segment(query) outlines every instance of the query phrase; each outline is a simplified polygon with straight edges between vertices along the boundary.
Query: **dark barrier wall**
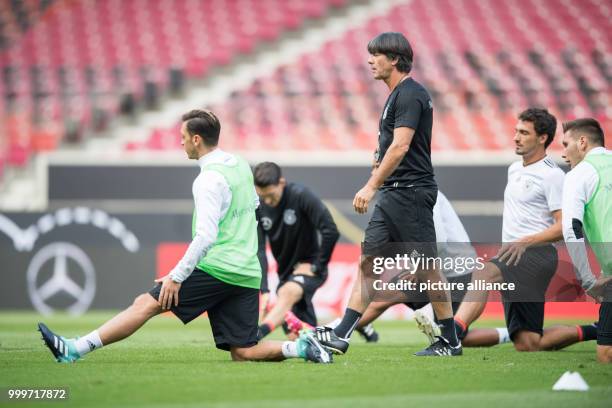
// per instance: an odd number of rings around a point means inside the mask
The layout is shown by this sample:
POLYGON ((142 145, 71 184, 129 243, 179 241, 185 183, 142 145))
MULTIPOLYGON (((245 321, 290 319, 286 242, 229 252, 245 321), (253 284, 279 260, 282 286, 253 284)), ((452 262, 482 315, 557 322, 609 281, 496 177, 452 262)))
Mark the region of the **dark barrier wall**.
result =
MULTIPOLYGON (((92 199, 175 199, 190 198, 192 182, 198 172, 197 167, 147 166, 62 166, 52 165, 49 170, 49 200, 92 199)), ((437 166, 435 170, 439 186, 451 200, 502 200, 507 176, 507 165, 501 166, 437 166)), ((325 199, 351 199, 367 180, 371 170, 366 167, 293 167, 285 166, 282 171, 288 180, 302 183, 310 187, 325 199)))
POLYGON ((66 310, 78 313, 81 307, 102 308, 115 308, 127 306, 136 295, 151 288, 156 274, 156 253, 158 244, 163 241, 186 242, 190 240, 191 217, 187 215, 148 214, 138 215, 109 214, 99 210, 84 208, 67 208, 48 213, 28 214, 0 213, 0 273, 3 283, 0 287, 0 308, 32 308, 33 303, 59 310, 66 310))

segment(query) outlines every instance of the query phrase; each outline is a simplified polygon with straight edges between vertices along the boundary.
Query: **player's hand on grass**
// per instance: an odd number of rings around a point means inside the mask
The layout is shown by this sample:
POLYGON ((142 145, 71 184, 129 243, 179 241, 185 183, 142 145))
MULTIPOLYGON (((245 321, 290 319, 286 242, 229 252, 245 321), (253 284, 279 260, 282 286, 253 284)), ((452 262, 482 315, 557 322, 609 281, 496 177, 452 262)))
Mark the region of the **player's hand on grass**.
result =
POLYGON ((603 302, 603 298, 605 289, 608 284, 612 284, 612 276, 605 277, 601 275, 596 281, 593 287, 586 292, 599 303, 603 302))
POLYGON ((515 242, 509 243, 504 243, 501 247, 499 251, 496 256, 500 262, 506 262, 506 265, 510 266, 511 265, 516 266, 519 262, 523 255, 526 250, 530 245, 529 241, 525 240, 520 240, 515 242))
POLYGON ((158 301, 162 309, 169 310, 173 305, 178 307, 179 298, 178 294, 181 286, 181 283, 174 282, 171 278, 169 274, 163 277, 155 280, 156 283, 161 283, 162 285, 158 301))
POLYGON ((356 212, 360 214, 364 214, 367 213, 369 203, 370 203, 376 192, 376 190, 368 185, 359 190, 356 194, 353 201, 353 205, 356 212))

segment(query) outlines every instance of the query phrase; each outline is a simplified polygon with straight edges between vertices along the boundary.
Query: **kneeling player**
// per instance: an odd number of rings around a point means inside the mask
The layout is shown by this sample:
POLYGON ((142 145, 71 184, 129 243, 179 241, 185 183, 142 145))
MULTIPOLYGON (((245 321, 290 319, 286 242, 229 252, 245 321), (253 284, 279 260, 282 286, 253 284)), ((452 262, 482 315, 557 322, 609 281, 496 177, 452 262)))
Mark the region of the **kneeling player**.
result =
POLYGON ((259 290, 261 279, 261 267, 257 258, 257 225, 255 215, 258 199, 253 186, 253 178, 249 165, 239 156, 227 153, 217 148, 221 124, 212 112, 196 109, 183 115, 181 131, 182 144, 188 158, 197 160, 201 170, 192 187, 195 205, 192 234, 193 239, 184 256, 173 270, 163 278, 157 279, 158 285, 149 292, 138 296, 131 306, 88 335, 75 339, 67 339, 54 333, 40 322, 39 329, 47 346, 59 362, 73 362, 90 352, 130 336, 152 317, 169 309, 186 324, 207 311, 214 338, 217 347, 230 352, 233 360, 258 360, 273 361, 299 357, 315 362, 330 363, 332 358, 312 334, 304 332, 297 341, 275 342, 258 342, 257 333, 259 290))
POLYGON ((265 282, 268 268, 265 252, 265 239, 269 240, 273 256, 276 260, 279 279, 276 304, 268 311, 259 327, 259 338, 263 338, 282 323, 286 322, 285 329, 296 334, 302 328, 311 328, 318 325, 312 299, 316 291, 327 279, 327 266, 339 235, 335 222, 323 202, 307 188, 295 183, 287 183, 278 165, 271 162, 264 162, 257 165, 253 171, 256 190, 262 203, 259 209, 259 232, 260 236, 259 255, 265 282))
MULTIPOLYGON (((559 326, 543 329, 544 313, 544 295, 557 268, 558 257, 556 248, 551 244, 562 238, 561 223, 561 201, 564 173, 546 153, 546 149, 553 140, 556 129, 556 118, 544 109, 531 108, 524 111, 519 116, 514 135, 516 153, 523 158, 509 167, 504 199, 502 248, 496 258, 486 264, 483 270, 474 272, 472 279, 490 282, 514 282, 517 288, 516 295, 503 293, 505 317, 511 340, 517 351, 533 351, 558 349, 582 340, 593 340, 597 335, 597 327, 593 325, 577 326, 559 326)), ((456 328, 465 345, 478 346, 490 345, 491 340, 471 341, 482 329, 468 331, 469 325, 477 319, 484 309, 488 291, 469 293, 469 300, 463 302, 455 315, 456 328)))
POLYGON ((564 133, 563 143, 564 149, 564 157, 572 169, 566 176, 563 194, 563 234, 570 254, 582 286, 587 292, 601 303, 599 314, 599 324, 597 336, 597 359, 603 363, 612 363, 612 251, 610 246, 612 242, 612 152, 604 147, 605 143, 604 133, 599 123, 595 119, 586 118, 564 123, 563 127, 564 133), (602 269, 602 276, 596 279, 590 268, 585 247, 585 236, 590 243, 602 269))

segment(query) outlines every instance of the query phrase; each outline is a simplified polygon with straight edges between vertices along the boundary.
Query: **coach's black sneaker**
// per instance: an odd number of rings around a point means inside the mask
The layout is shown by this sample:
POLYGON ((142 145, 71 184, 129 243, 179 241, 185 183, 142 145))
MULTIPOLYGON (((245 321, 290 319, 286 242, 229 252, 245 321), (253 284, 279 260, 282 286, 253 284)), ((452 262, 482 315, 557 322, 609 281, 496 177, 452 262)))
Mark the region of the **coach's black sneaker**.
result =
POLYGON ((462 348, 461 344, 455 347, 451 346, 445 338, 438 336, 436 341, 429 346, 425 349, 416 353, 415 352, 415 356, 457 356, 462 355, 462 348))
POLYGON ((364 338, 366 342, 370 343, 374 343, 378 342, 379 338, 379 335, 375 330, 372 324, 371 323, 361 328, 356 329, 357 332, 364 338))
POLYGON ((333 359, 332 354, 321 345, 312 331, 305 331, 301 332, 297 342, 298 355, 307 361, 311 361, 317 363, 332 363, 333 359))
POLYGON ((57 361, 61 363, 67 363, 74 362, 82 356, 77 352, 74 344, 74 340, 64 338, 53 333, 47 326, 42 323, 38 323, 38 330, 41 334, 46 346, 48 347, 57 361))
POLYGON ((325 326, 315 328, 315 334, 317 339, 323 347, 335 354, 342 355, 346 353, 348 349, 349 345, 348 339, 344 339, 339 337, 335 334, 334 330, 325 326))

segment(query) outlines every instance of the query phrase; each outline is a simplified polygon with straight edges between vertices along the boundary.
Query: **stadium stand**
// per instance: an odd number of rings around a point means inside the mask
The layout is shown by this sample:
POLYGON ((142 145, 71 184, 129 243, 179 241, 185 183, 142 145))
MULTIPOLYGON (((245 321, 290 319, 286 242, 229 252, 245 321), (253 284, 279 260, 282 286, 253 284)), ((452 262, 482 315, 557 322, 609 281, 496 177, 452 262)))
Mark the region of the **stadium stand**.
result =
POLYGON ((324 17, 329 9, 345 6, 345 0, 189 0, 22 0, 0 1, 0 85, 1 133, 6 141, 4 148, 0 148, 0 162, 18 166, 25 164, 33 152, 55 149, 60 142, 79 142, 85 129, 97 131, 106 129, 110 120, 120 114, 132 115, 141 104, 146 108, 156 108, 163 93, 179 94, 186 78, 202 78, 213 68, 231 63, 238 54, 251 53, 259 43, 274 41, 286 31, 299 29, 305 20, 324 17))
MULTIPOLYGON (((496 151, 510 147, 512 142, 508 135, 518 111, 531 105, 546 106, 564 119, 591 114, 603 123, 609 135, 612 130, 612 41, 612 5, 604 0, 515 0, 500 2, 493 0, 407 0, 383 16, 371 18, 367 24, 325 44, 322 48, 255 80, 248 89, 233 93, 227 101, 212 107, 222 118, 228 149, 372 149, 380 106, 386 97, 386 88, 370 78, 365 43, 380 31, 403 31, 415 46, 415 77, 425 83, 433 96, 437 111, 433 147, 435 151, 477 149, 496 151)), ((181 93, 186 80, 205 77, 213 68, 230 64, 237 55, 251 53, 257 44, 276 41, 285 31, 299 29, 307 19, 324 19, 331 8, 352 6, 347 0, 110 0, 0 1, 0 107, 3 117, 0 125, 5 141, 0 144, 0 165, 24 165, 33 152, 55 149, 61 142, 80 142, 85 130, 102 131, 121 114, 130 116, 142 109, 158 107, 162 96, 181 93)), ((145 143, 128 143, 126 150, 153 149, 178 149, 177 126, 156 129, 145 143)))
MULTIPOLYGON (((433 95, 437 113, 433 150, 504 149, 513 145, 509 133, 514 126, 516 113, 528 106, 546 106, 564 119, 591 114, 603 123, 609 134, 612 130, 611 89, 611 4, 604 1, 586 0, 578 4, 565 0, 518 0, 503 2, 491 0, 416 0, 396 7, 383 17, 373 18, 365 27, 348 32, 341 39, 329 42, 317 52, 306 55, 298 62, 278 68, 275 72, 254 82, 249 89, 233 94, 228 101, 212 108, 222 116, 231 148, 280 149, 355 149, 372 148, 378 115, 386 97, 386 88, 372 79, 367 67, 366 42, 381 31, 403 31, 412 42, 416 54, 414 75, 425 83, 433 95)), ((145 144, 129 144, 128 149, 158 149, 179 148, 176 126, 169 129, 156 129, 145 144)))

